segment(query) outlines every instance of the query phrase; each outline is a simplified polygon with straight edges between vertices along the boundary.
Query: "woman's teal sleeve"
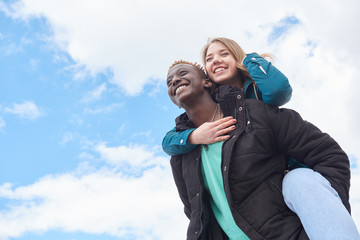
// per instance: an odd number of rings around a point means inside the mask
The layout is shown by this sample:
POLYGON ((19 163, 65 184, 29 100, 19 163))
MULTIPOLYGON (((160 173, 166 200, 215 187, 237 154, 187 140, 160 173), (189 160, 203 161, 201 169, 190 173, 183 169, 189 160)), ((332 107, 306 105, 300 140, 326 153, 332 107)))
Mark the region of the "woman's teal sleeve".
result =
POLYGON ((280 106, 286 103, 291 99, 292 93, 292 89, 288 80, 286 76, 275 67, 268 61, 256 53, 251 53, 246 56, 243 62, 251 77, 255 82, 257 87, 260 92, 261 98, 265 103, 272 105, 280 106))
POLYGON ((162 147, 164 151, 165 152, 169 155, 172 156, 187 153, 192 151, 196 146, 196 145, 187 142, 188 136, 189 136, 191 132, 195 130, 195 128, 182 131, 178 131, 174 128, 168 132, 165 136, 162 142, 162 147))

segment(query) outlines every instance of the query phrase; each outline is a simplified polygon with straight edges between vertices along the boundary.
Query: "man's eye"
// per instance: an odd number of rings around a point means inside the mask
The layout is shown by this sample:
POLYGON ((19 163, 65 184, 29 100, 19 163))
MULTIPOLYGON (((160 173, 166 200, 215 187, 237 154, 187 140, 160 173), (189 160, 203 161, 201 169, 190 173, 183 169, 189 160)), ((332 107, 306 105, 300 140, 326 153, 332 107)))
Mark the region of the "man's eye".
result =
POLYGON ((178 74, 181 76, 183 76, 187 74, 187 71, 182 71, 178 74))
POLYGON ((167 86, 170 86, 172 82, 171 79, 168 79, 167 82, 167 86))

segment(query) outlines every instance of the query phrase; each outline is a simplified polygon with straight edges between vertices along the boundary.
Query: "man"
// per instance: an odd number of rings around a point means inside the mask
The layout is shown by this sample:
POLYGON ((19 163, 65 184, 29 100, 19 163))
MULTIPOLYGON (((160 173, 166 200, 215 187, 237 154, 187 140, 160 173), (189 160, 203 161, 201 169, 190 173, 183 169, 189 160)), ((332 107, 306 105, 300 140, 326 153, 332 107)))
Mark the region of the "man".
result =
MULTIPOLYGON (((176 119, 176 130, 183 130, 200 126, 203 122, 210 122, 229 115, 237 119, 237 128, 230 133, 230 138, 224 142, 200 146, 189 153, 172 157, 171 164, 176 185, 185 208, 185 213, 190 220, 187 236, 190 239, 308 239, 300 221, 296 214, 287 207, 282 196, 282 182, 286 165, 284 156, 291 156, 323 175, 339 195, 343 205, 350 211, 349 198, 350 174, 348 157, 332 138, 301 118, 295 111, 269 106, 258 100, 245 99, 242 91, 235 86, 220 86, 216 92, 216 103, 212 97, 212 83, 196 64, 180 61, 170 67, 167 80, 169 98, 178 106, 187 111, 176 119)), ((333 239, 354 239, 344 231, 341 236, 333 239)), ((351 225, 352 234, 357 234, 356 227, 351 225)), ((221 130, 222 126, 216 126, 216 130, 221 130)))

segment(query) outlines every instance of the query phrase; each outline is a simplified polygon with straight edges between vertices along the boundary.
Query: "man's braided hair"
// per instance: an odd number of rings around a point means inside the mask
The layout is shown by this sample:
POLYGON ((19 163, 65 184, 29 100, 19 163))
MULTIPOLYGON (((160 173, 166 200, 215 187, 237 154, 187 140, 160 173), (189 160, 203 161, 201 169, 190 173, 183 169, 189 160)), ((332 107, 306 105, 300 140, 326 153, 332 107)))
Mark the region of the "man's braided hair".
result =
POLYGON ((179 61, 175 61, 169 68, 169 70, 173 67, 178 64, 187 64, 192 65, 196 67, 200 70, 207 76, 207 75, 204 69, 201 65, 196 62, 194 63, 187 61, 181 60, 177 60, 179 61))

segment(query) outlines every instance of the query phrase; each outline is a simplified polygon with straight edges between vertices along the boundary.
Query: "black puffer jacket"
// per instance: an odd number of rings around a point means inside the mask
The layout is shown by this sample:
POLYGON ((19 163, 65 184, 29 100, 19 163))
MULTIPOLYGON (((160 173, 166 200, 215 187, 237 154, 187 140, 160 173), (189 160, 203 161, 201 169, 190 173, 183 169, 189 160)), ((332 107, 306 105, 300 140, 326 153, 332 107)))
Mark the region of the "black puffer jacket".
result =
MULTIPOLYGON (((350 211, 349 198, 350 174, 348 157, 334 140, 329 136, 310 123, 303 120, 297 112, 287 109, 281 109, 265 104, 261 101, 249 99, 245 100, 242 92, 237 87, 221 86, 217 93, 217 99, 225 116, 231 115, 238 120, 237 127, 231 134, 231 138, 224 142, 222 152, 222 169, 225 192, 234 218, 237 224, 251 240, 262 239, 308 239, 299 219, 284 203, 282 193, 282 183, 285 167, 285 156, 291 156, 322 174, 339 194, 346 208, 350 211)), ((175 181, 182 201, 185 207, 185 213, 190 220, 186 239, 227 239, 213 216, 208 199, 208 194, 205 190, 201 174, 201 156, 200 146, 193 151, 189 153, 172 157, 171 164, 175 181)), ((176 121, 178 131, 194 127, 185 114, 181 114, 176 121)))

